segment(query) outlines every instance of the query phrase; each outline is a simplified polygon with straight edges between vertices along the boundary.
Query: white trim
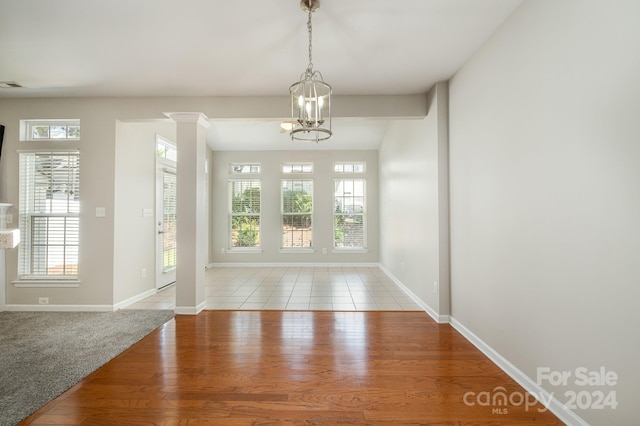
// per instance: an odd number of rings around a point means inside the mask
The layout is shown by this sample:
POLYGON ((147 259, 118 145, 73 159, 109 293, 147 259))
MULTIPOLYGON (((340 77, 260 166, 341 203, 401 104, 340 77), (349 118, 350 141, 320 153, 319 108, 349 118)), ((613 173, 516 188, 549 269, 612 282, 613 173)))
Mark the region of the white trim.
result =
POLYGON ((449 322, 449 315, 440 315, 432 308, 416 295, 398 279, 386 268, 382 265, 380 265, 380 269, 408 296, 419 306, 431 317, 438 323, 445 324, 449 322))
POLYGON ((280 253, 287 253, 291 254, 292 253, 300 253, 304 254, 315 253, 317 249, 313 248, 312 248, 290 247, 292 248, 280 248, 280 253))
MULTIPOLYGON (((304 173, 300 173, 301 177, 292 177, 286 176, 280 179, 280 198, 279 202, 280 206, 280 229, 281 235, 280 242, 281 246, 284 242, 284 234, 282 234, 284 219, 285 216, 304 215, 309 215, 311 219, 311 243, 313 244, 314 233, 313 226, 315 219, 315 205, 316 201, 315 190, 315 180, 311 177, 313 170, 313 163, 309 163, 312 167, 312 172, 304 173), (294 212, 284 213, 284 194, 285 190, 282 183, 287 182, 292 182, 292 191, 293 189, 293 181, 306 182, 311 182, 311 192, 310 194, 312 199, 311 206, 312 210, 309 212, 294 212)), ((280 247, 280 253, 315 253, 315 248, 299 247, 280 247)), ((294 175, 298 173, 290 173, 294 175)), ((299 163, 302 164, 308 164, 306 163, 299 163)))
POLYGON ((228 176, 236 176, 241 180, 240 176, 259 176, 262 170, 260 162, 230 162, 228 166, 228 176), (253 166, 257 166, 259 170, 258 172, 235 172, 233 168, 237 166, 249 166, 249 167, 253 166))
POLYGON ((63 126, 70 127, 68 126, 81 127, 80 119, 22 119, 20 122, 19 140, 22 142, 71 142, 80 141, 80 137, 76 138, 33 138, 32 131, 33 127, 43 126, 41 127, 63 126))
POLYGON ((164 115, 168 117, 172 120, 178 123, 196 123, 201 126, 205 128, 209 128, 212 124, 208 121, 208 117, 204 114, 200 112, 165 112, 164 115))
POLYGON ((233 213, 233 203, 235 184, 241 183, 242 194, 248 190, 259 189, 259 204, 262 205, 262 178, 254 176, 255 177, 248 176, 237 178, 229 178, 227 182, 227 214, 228 218, 227 231, 227 239, 228 247, 225 253, 263 253, 261 242, 262 234, 262 227, 258 226, 258 235, 257 239, 259 245, 251 247, 233 247, 233 221, 234 217, 258 217, 258 224, 262 225, 262 216, 261 211, 254 213, 233 213), (258 187, 253 186, 257 181, 258 187), (248 187, 244 188, 247 183, 248 187))
POLYGON ((564 423, 571 425, 581 425, 588 426, 588 423, 571 410, 567 408, 552 394, 548 392, 495 350, 453 317, 450 317, 450 324, 456 330, 529 393, 537 399, 564 423))
POLYGON ((225 254, 261 254, 263 251, 263 249, 259 247, 233 247, 235 248, 230 248, 226 250, 225 254))
POLYGON ((175 310, 174 311, 176 315, 196 315, 206 308, 206 301, 203 301, 195 307, 189 306, 176 306, 175 310))
POLYGON ((354 249, 348 248, 333 248, 331 253, 340 254, 352 254, 350 253, 357 254, 364 254, 368 253, 368 249, 366 248, 352 248, 354 249))
POLYGON ((65 280, 45 279, 21 279, 10 282, 17 288, 75 288, 80 287, 81 281, 74 279, 65 280))
POLYGON ((297 175, 306 176, 314 174, 314 163, 306 161, 294 161, 292 162, 285 162, 281 164, 280 169, 281 174, 286 176, 293 175, 297 175), (293 171, 293 166, 301 166, 302 170, 300 171, 293 171), (311 171, 305 171, 303 170, 305 166, 311 166, 311 171), (291 171, 286 171, 283 169, 287 166, 291 167, 291 171))
POLYGON ((340 176, 347 175, 361 176, 367 172, 366 161, 337 161, 333 163, 332 173, 340 176), (335 168, 338 165, 343 165, 343 167, 346 165, 353 165, 351 166, 359 165, 363 165, 363 171, 353 171, 349 172, 341 171, 336 171, 335 168))
POLYGON ((113 305, 51 305, 53 304, 45 305, 10 304, 5 306, 5 311, 22 312, 95 312, 109 312, 114 311, 113 305))
POLYGON ((50 154, 69 153, 80 153, 80 148, 43 148, 41 149, 19 149, 15 151, 19 154, 25 153, 27 154, 36 153, 47 154, 52 153, 50 154))
POLYGON ((379 263, 328 263, 306 262, 284 262, 264 263, 242 262, 233 263, 233 262, 209 263, 206 267, 207 269, 212 268, 237 267, 311 267, 380 267, 379 263))
POLYGON ((344 176, 344 173, 338 173, 338 177, 333 177, 333 185, 331 189, 331 199, 334 205, 333 209, 332 218, 333 223, 332 228, 333 239, 332 248, 332 253, 348 252, 355 253, 368 253, 368 210, 367 205, 369 197, 367 187, 367 180, 363 173, 357 176, 344 176), (336 182, 343 182, 348 180, 353 181, 355 187, 355 181, 359 180, 363 182, 363 200, 362 211, 358 213, 351 213, 355 216, 362 216, 362 226, 363 238, 362 240, 363 246, 354 248, 344 247, 335 247, 336 241, 335 242, 336 220, 336 216, 346 216, 350 213, 335 213, 336 187, 336 182))
POLYGON ((154 288, 122 301, 115 304, 114 306, 114 310, 118 310, 137 302, 146 298, 147 297, 155 295, 158 291, 154 288))

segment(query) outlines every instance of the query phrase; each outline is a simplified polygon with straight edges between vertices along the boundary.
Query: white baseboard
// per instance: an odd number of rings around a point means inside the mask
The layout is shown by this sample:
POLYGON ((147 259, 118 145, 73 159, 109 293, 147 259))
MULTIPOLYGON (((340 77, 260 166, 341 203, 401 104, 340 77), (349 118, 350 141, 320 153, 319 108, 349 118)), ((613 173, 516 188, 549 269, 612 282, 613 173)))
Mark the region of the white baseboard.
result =
POLYGON ((55 305, 51 304, 47 305, 38 305, 16 304, 5 305, 5 311, 20 312, 109 312, 114 311, 113 305, 55 305))
POLYGON ((267 263, 241 262, 234 263, 232 262, 226 262, 224 263, 209 263, 206 268, 237 267, 311 267, 380 267, 379 263, 374 262, 368 263, 322 263, 312 262, 304 263, 300 262, 284 263, 279 262, 267 263))
POLYGON ((567 408, 553 395, 540 386, 533 380, 476 335, 453 317, 450 317, 450 324, 478 349, 529 393, 535 397, 562 421, 568 425, 572 425, 589 426, 589 424, 571 410, 567 408))
POLYGON ((382 265, 379 265, 380 269, 408 296, 419 306, 431 317, 438 323, 442 323, 444 324, 449 322, 449 315, 440 315, 432 308, 416 295, 398 279, 386 268, 382 265))
POLYGON ((203 301, 203 302, 196 306, 197 307, 185 306, 176 306, 176 307, 174 311, 176 315, 196 315, 198 314, 206 308, 206 301, 203 301))
POLYGON ((145 299, 145 298, 156 294, 157 290, 154 288, 120 302, 119 302, 114 305, 114 310, 118 310, 126 307, 141 300, 145 299))

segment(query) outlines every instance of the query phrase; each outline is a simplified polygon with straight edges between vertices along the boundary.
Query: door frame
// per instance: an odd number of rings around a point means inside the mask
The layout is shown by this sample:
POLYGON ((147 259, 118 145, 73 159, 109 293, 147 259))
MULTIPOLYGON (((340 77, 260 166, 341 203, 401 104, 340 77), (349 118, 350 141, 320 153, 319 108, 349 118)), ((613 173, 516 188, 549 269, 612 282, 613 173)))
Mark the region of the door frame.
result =
POLYGON ((162 147, 171 149, 176 152, 175 144, 169 140, 156 135, 156 186, 155 190, 156 194, 155 221, 155 233, 156 277, 155 287, 158 290, 176 282, 176 267, 166 271, 164 269, 164 184, 164 177, 165 173, 170 173, 176 175, 177 162, 170 158, 167 158, 166 149, 159 149, 162 147))

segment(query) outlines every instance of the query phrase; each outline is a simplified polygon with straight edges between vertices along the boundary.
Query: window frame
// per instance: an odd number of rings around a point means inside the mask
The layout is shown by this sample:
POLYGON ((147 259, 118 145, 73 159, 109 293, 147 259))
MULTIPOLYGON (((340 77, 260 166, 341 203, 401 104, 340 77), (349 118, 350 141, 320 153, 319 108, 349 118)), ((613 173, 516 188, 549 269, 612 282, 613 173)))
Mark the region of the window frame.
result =
MULTIPOLYGON (((368 249, 367 198, 367 179, 363 176, 357 176, 365 174, 363 172, 347 172, 353 176, 346 176, 334 177, 332 188, 332 207, 333 211, 332 216, 332 253, 367 253, 368 249), (362 181, 363 187, 363 203, 361 212, 340 213, 336 212, 336 183, 345 181, 362 181), (338 247, 336 240, 336 222, 337 218, 343 216, 360 216, 362 219, 362 246, 350 247, 338 247)), ((343 173, 337 172, 339 174, 343 173)))
MULTIPOLYGON (((80 267, 79 263, 81 246, 80 195, 81 180, 80 167, 80 153, 78 149, 56 150, 19 150, 19 190, 20 194, 19 215, 19 226, 22 236, 19 252, 18 279, 12 283, 17 287, 76 287, 80 284, 79 277, 80 267), (67 247, 75 247, 76 253, 75 273, 59 274, 42 274, 34 273, 33 267, 34 243, 34 237, 33 222, 34 218, 66 218, 77 218, 77 244, 67 244, 66 224, 64 228, 64 241, 63 245, 45 243, 44 247, 55 246, 62 247, 63 253, 63 264, 66 268, 67 247), (26 193, 35 193, 35 166, 38 156, 73 156, 77 158, 72 177, 75 205, 73 209, 69 204, 69 192, 67 192, 67 212, 43 211, 38 211, 30 205, 36 202, 35 196, 26 193), (27 165, 26 161, 34 161, 33 175, 29 170, 23 170, 27 165), (25 159, 23 155, 34 155, 32 160, 25 159)), ((49 231, 49 224, 47 224, 47 234, 49 231)), ((53 203, 53 194, 50 202, 53 203)), ((49 187, 53 188, 52 182, 49 187)), ((51 204, 49 210, 53 209, 51 204)))
POLYGON ((362 175, 366 173, 366 161, 337 161, 339 162, 334 162, 333 167, 333 173, 341 175, 346 174, 353 174, 362 175), (352 166, 353 169, 356 166, 363 166, 361 171, 350 170, 352 171, 345 171, 344 168, 346 166, 352 166), (343 170, 335 170, 340 166, 342 166, 343 170))
POLYGON ((286 162, 282 164, 280 170, 282 174, 287 176, 300 174, 301 175, 308 175, 313 174, 314 170, 314 166, 313 162, 286 162), (299 170, 295 169, 299 166, 299 170), (291 170, 287 170, 288 167, 291 170))
POLYGON ((315 253, 316 250, 314 244, 313 230, 315 202, 314 191, 314 179, 306 177, 298 178, 282 178, 280 182, 280 231, 281 235, 280 242, 280 253, 315 253), (311 231, 310 246, 306 247, 302 246, 298 247, 293 246, 289 247, 284 247, 284 239, 285 235, 284 224, 286 216, 293 216, 296 215, 308 215, 310 219, 310 229, 311 231), (311 186, 311 212, 297 212, 285 213, 284 203, 285 186, 285 182, 291 182, 292 189, 295 185, 295 182, 309 182, 311 186))
POLYGON ((161 163, 176 167, 177 161, 177 147, 175 143, 159 135, 156 135, 156 154, 157 158, 161 163), (169 156, 166 154, 173 151, 174 155, 169 156), (162 153, 160 147, 163 147, 162 153))
MULTIPOLYGON (((260 178, 253 176, 252 177, 242 178, 232 178, 228 179, 228 194, 227 198, 228 204, 228 225, 227 252, 232 253, 262 253, 262 182, 260 178), (258 187, 260 190, 260 198, 259 202, 260 208, 260 212, 240 213, 233 213, 233 204, 234 184, 241 182, 258 183, 258 187), (257 237, 258 245, 254 246, 233 246, 233 221, 234 217, 254 217, 258 215, 258 233, 257 237)), ((255 173, 246 173, 248 175, 255 175, 255 173)), ((237 176, 245 173, 240 173, 235 175, 237 176)), ((256 188, 251 186, 248 189, 256 188)))
POLYGON ((37 142, 77 142, 81 140, 81 127, 79 119, 49 119, 45 120, 39 119, 31 119, 27 120, 20 120, 20 141, 37 142), (56 126, 69 127, 78 127, 78 137, 68 137, 68 129, 67 132, 67 137, 61 138, 51 138, 51 128, 56 126), (38 127, 49 127, 49 137, 37 138, 33 136, 34 128, 38 127))
POLYGON ((229 164, 229 168, 228 172, 230 175, 241 176, 248 176, 259 175, 261 172, 261 163, 257 162, 233 162, 229 164), (239 168, 249 167, 249 171, 237 170, 239 168), (255 167, 257 171, 252 170, 255 167))

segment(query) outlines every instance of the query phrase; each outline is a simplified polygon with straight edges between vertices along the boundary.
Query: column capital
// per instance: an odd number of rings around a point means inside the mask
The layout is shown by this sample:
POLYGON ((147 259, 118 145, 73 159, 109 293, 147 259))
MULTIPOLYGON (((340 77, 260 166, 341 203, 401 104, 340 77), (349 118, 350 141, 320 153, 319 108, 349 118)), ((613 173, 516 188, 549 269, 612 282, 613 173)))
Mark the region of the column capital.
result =
POLYGON ((164 114, 169 118, 178 123, 196 123, 200 125, 205 128, 207 128, 211 126, 206 115, 200 112, 165 112, 164 114))

